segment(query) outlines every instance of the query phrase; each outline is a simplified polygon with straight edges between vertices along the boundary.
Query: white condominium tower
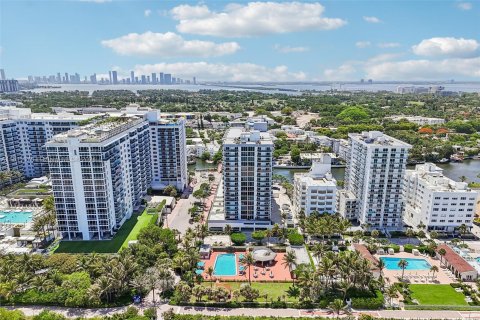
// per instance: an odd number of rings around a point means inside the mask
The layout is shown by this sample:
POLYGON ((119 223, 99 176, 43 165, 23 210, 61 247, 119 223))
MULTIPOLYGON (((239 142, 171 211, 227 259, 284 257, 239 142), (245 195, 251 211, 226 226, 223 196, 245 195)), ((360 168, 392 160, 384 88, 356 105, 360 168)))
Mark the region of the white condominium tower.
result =
POLYGON ((186 139, 185 120, 182 118, 174 120, 161 119, 160 112, 156 110, 147 112, 146 117, 149 123, 150 131, 152 171, 152 189, 157 190, 161 190, 170 185, 175 186, 178 190, 183 191, 188 183, 186 144, 186 139))
POLYGON ((39 177, 48 173, 48 163, 45 148, 45 143, 55 135, 69 130, 76 127, 82 121, 92 117, 92 115, 76 115, 69 113, 54 114, 38 113, 31 113, 31 109, 12 107, 0 107, 0 171, 9 170, 18 171, 28 178, 39 177))
POLYGON ((334 214, 336 210, 336 193, 337 187, 336 182, 331 173, 331 158, 329 154, 322 154, 321 158, 313 160, 310 172, 306 173, 296 173, 294 177, 294 189, 293 210, 297 215, 302 209, 307 217, 313 212, 334 214))
POLYGON ((444 176, 442 169, 431 163, 424 163, 426 164, 417 165, 414 170, 406 170, 404 189, 405 208, 404 217, 404 222, 414 228, 421 224, 425 225, 428 230, 436 230, 446 232, 453 232, 455 228, 463 224, 471 228, 475 214, 475 207, 478 195, 476 191, 469 189, 466 182, 456 182, 444 176))
POLYGON ((226 134, 223 146, 223 188, 225 220, 234 222, 234 225, 249 229, 260 228, 267 228, 271 226, 272 197, 272 157, 274 146, 270 134, 254 130, 252 131, 246 131, 242 128, 230 128, 226 134))
POLYGON ((356 213, 357 220, 363 224, 368 224, 370 228, 381 229, 397 229, 402 227, 403 201, 402 197, 403 183, 408 154, 411 145, 377 131, 354 133, 349 134, 350 153, 347 157, 347 165, 345 179, 345 188, 352 193, 357 200, 356 213))
POLYGON ((93 124, 78 128, 56 136, 50 141, 46 145, 57 214, 58 229, 62 234, 64 239, 81 239, 85 240, 110 238, 140 204, 142 198, 146 193, 151 181, 151 165, 149 135, 149 123, 142 118, 134 117, 111 117, 93 124))

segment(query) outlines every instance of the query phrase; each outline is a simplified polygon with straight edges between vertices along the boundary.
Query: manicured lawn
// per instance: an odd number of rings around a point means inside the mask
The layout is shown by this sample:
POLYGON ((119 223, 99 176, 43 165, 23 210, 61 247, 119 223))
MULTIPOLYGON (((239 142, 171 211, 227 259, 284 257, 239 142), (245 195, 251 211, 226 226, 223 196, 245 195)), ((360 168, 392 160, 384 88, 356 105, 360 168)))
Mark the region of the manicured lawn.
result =
POLYGON ((155 223, 157 218, 158 218, 158 214, 148 214, 145 210, 142 215, 139 216, 137 222, 131 231, 128 236, 124 241, 122 245, 122 248, 128 247, 128 242, 132 240, 137 240, 137 237, 140 231, 140 230, 149 225, 155 223))
MULTIPOLYGON (((267 294, 269 302, 272 298, 276 302, 279 296, 282 302, 284 300, 284 296, 287 302, 297 302, 298 298, 295 296, 296 286, 295 290, 290 289, 292 287, 292 283, 276 283, 252 282, 252 288, 258 289, 261 297, 257 301, 261 302, 265 301, 264 295, 267 294), (288 293, 294 293, 293 295, 288 293)), ((242 284, 247 282, 222 282, 220 283, 214 283, 213 286, 221 286, 229 290, 233 291, 239 289, 242 284)), ((209 288, 211 284, 208 282, 201 284, 209 288)), ((298 296, 298 291, 296 293, 298 296)))
POLYGON ((117 253, 123 246, 127 246, 129 240, 135 240, 137 237, 139 232, 143 227, 147 226, 152 219, 152 215, 148 215, 145 211, 140 215, 134 215, 124 223, 112 240, 94 241, 61 241, 58 247, 55 251, 55 253, 89 253, 93 252, 100 253, 117 253))
POLYGON ((411 293, 412 299, 417 299, 420 305, 469 305, 465 300, 464 293, 456 292, 454 288, 449 285, 423 284, 412 284, 409 286, 411 293))

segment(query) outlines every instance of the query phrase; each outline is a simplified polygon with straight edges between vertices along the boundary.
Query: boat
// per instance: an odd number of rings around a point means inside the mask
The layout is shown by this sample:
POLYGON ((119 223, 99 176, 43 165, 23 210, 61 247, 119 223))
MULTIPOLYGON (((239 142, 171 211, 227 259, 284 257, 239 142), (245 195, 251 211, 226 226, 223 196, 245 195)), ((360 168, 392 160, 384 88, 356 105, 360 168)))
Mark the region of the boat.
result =
POLYGON ((450 162, 450 159, 445 158, 441 158, 443 159, 438 160, 438 163, 446 163, 450 162))
POLYGON ((0 219, 2 219, 6 217, 5 215, 0 215, 0 219))
POLYGON ((450 160, 453 162, 463 162, 464 158, 465 157, 461 154, 457 153, 455 154, 454 154, 450 156, 450 160))

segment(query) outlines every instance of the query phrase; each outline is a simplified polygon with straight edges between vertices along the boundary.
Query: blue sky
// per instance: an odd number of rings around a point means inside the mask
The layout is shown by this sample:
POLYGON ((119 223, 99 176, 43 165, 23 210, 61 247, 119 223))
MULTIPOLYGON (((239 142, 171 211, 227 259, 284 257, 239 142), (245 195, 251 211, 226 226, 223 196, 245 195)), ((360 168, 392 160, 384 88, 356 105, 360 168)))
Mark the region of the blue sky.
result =
POLYGON ((140 73, 169 72, 187 78, 194 76, 201 80, 252 81, 316 81, 372 79, 377 80, 480 80, 480 1, 378 1, 238 2, 218 1, 210 2, 90 0, 78 1, 0 1, 0 64, 9 77, 24 78, 29 75, 47 75, 59 72, 79 73, 83 76, 95 73, 105 75, 110 70, 118 70, 120 77, 127 76, 132 69, 140 73))

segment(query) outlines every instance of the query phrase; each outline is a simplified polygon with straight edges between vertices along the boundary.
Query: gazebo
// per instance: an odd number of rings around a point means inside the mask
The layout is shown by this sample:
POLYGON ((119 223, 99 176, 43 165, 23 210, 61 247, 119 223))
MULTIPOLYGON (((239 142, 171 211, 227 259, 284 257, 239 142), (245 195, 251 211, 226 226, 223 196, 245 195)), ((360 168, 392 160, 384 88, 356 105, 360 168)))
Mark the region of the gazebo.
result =
POLYGON ((266 248, 259 248, 252 251, 252 255, 256 263, 257 262, 263 262, 261 263, 267 262, 271 263, 271 261, 274 261, 277 255, 278 254, 274 252, 270 249, 266 248))

